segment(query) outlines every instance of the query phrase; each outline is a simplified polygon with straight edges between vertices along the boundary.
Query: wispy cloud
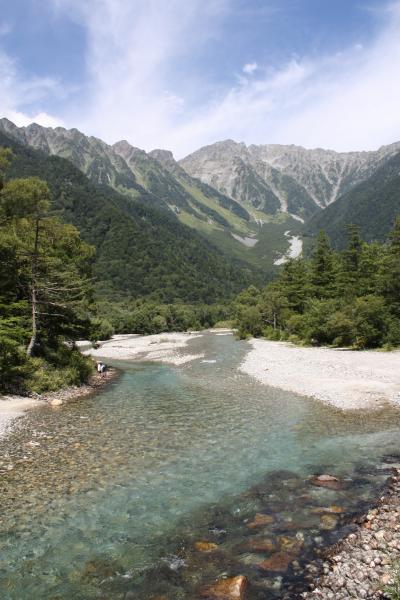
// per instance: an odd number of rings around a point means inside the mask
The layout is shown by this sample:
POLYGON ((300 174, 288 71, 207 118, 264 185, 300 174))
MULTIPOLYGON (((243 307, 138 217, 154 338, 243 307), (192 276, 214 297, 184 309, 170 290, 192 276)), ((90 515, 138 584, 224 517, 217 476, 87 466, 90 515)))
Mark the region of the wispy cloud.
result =
MULTIPOLYGON (((374 15, 378 25, 375 36, 368 44, 353 40, 338 52, 321 56, 297 55, 284 64, 266 65, 252 48, 252 62, 238 64, 239 76, 234 72, 216 83, 204 69, 197 70, 202 51, 208 43, 223 40, 226 21, 243 3, 238 0, 170 0, 166 3, 162 0, 51 0, 56 8, 85 27, 87 35, 87 52, 86 56, 87 88, 78 106, 71 105, 61 118, 70 125, 111 142, 124 138, 145 149, 156 147, 171 148, 179 157, 205 144, 228 137, 249 143, 298 143, 309 147, 320 146, 342 150, 371 148, 400 139, 400 112, 397 107, 400 94, 400 2, 383 5, 374 15)), ((33 79, 25 85, 12 64, 6 68, 6 76, 14 82, 6 84, 8 109, 14 109, 23 95, 53 94, 55 82, 33 79)), ((274 12, 268 11, 268 23, 274 12)))
POLYGON ((243 67, 243 72, 250 75, 254 73, 258 68, 258 64, 255 62, 251 62, 253 63, 246 63, 243 67))
POLYGON ((44 126, 49 126, 53 127, 63 123, 60 119, 52 116, 43 111, 29 111, 26 107, 43 100, 49 96, 54 96, 59 91, 59 83, 53 79, 45 77, 24 77, 20 74, 16 62, 9 57, 5 52, 0 50, 0 78, 1 84, 0 107, 0 113, 2 117, 6 117, 19 126, 27 125, 32 122, 38 123, 44 126))

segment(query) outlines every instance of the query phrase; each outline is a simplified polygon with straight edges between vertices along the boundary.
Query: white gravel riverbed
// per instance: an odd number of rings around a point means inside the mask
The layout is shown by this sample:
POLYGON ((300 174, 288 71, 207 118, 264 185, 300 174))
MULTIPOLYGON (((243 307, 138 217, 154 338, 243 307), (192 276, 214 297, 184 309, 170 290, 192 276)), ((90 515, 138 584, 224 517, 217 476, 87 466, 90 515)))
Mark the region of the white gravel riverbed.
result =
POLYGON ((251 349, 240 367, 242 371, 254 377, 261 383, 303 395, 313 397, 343 410, 379 408, 388 403, 400 405, 400 352, 356 351, 341 349, 300 347, 288 343, 254 339, 249 342, 251 349))

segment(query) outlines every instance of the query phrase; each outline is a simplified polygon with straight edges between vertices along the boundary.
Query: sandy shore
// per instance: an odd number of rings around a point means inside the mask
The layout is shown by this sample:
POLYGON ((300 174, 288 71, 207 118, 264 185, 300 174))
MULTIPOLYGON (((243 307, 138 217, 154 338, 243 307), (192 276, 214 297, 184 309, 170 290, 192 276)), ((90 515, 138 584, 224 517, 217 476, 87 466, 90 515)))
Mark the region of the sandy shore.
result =
POLYGON ((177 365, 183 364, 204 356, 203 354, 192 355, 182 352, 190 340, 200 336, 193 333, 164 333, 144 336, 140 335, 116 335, 111 340, 100 342, 98 348, 87 348, 86 342, 81 342, 83 354, 89 355, 95 358, 123 360, 130 360, 157 361, 177 365))
POLYGON ((42 401, 31 398, 16 396, 0 396, 0 436, 6 434, 15 419, 23 415, 26 410, 42 405, 42 401))
POLYGON ((400 406, 400 352, 356 351, 325 348, 303 348, 287 343, 254 339, 249 342, 252 347, 241 366, 241 370, 265 384, 303 395, 310 396, 344 410, 368 408, 369 409, 378 408, 387 403, 391 403, 400 406))
POLYGON ((72 400, 93 394, 97 390, 105 386, 111 381, 118 377, 118 371, 114 369, 109 369, 103 378, 97 374, 93 375, 87 384, 80 386, 74 386, 34 397, 29 397, 10 395, 0 396, 0 436, 7 434, 12 428, 16 419, 24 415, 27 410, 44 406, 49 404, 52 408, 56 408, 72 400))

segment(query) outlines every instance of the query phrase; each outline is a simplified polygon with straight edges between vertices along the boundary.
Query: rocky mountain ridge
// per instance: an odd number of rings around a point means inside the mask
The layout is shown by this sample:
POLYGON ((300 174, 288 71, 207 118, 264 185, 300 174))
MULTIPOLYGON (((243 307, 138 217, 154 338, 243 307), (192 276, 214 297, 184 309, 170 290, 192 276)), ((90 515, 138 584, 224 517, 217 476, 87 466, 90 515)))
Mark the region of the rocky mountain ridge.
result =
POLYGON ((290 212, 304 219, 331 204, 357 184, 367 179, 386 161, 400 150, 400 142, 385 146, 376 151, 362 152, 339 152, 321 149, 306 149, 300 146, 271 144, 247 146, 243 143, 226 140, 201 148, 179 162, 188 173, 247 205, 252 205, 264 211, 274 208, 283 212, 290 212))
POLYGON ((76 129, 48 128, 34 124, 19 128, 7 119, 0 119, 0 131, 26 146, 67 159, 77 167, 96 185, 109 186, 126 197, 127 201, 135 200, 162 211, 198 232, 224 253, 251 264, 267 273, 273 273, 276 267, 293 255, 293 240, 300 242, 296 245, 301 253, 301 236, 306 222, 306 232, 310 232, 309 222, 318 223, 317 215, 322 215, 346 197, 346 204, 351 203, 351 194, 362 182, 366 183, 400 151, 400 142, 385 146, 376 151, 339 153, 331 150, 315 149, 309 150, 295 145, 249 145, 227 140, 204 147, 177 162, 170 151, 157 149, 147 153, 124 140, 111 145, 95 137, 85 135, 76 129))

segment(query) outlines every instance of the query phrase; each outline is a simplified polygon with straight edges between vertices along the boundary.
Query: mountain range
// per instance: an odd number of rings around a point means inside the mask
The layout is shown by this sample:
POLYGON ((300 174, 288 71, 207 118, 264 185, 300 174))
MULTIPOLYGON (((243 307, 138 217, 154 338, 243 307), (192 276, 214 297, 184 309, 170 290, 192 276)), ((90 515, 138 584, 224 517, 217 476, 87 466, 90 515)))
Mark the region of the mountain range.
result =
POLYGON ((336 245, 343 246, 345 225, 350 221, 359 224, 368 240, 383 239, 393 224, 394 216, 400 212, 396 166, 400 159, 400 142, 385 146, 376 151, 362 152, 339 152, 321 149, 310 150, 294 145, 247 145, 228 140, 205 146, 179 161, 167 150, 157 149, 147 153, 123 140, 110 145, 97 138, 87 136, 75 129, 47 128, 34 124, 19 128, 6 119, 0 119, 0 131, 17 142, 46 154, 66 159, 83 172, 93 185, 112 189, 129 204, 133 201, 164 214, 168 219, 189 227, 223 254, 263 272, 269 278, 287 256, 295 256, 301 249, 302 236, 311 237, 321 227, 327 229, 336 245))
POLYGON ((39 176, 48 183, 53 200, 52 205, 54 213, 64 221, 77 227, 83 239, 96 248, 94 270, 97 296, 117 300, 146 297, 160 302, 171 302, 210 303, 231 297, 245 286, 260 279, 257 273, 244 263, 224 255, 197 232, 182 224, 169 212, 159 210, 151 206, 152 198, 150 194, 138 191, 138 199, 134 200, 102 184, 94 185, 72 162, 57 156, 51 156, 20 143, 0 132, 0 147, 10 147, 13 153, 13 160, 7 174, 7 178, 39 176))

